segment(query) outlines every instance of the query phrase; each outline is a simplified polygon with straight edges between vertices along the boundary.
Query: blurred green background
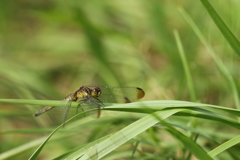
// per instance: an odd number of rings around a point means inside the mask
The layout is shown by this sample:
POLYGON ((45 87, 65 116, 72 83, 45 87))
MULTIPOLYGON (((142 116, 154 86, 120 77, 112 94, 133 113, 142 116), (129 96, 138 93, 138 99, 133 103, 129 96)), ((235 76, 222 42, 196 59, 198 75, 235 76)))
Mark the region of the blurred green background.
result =
MULTIPOLYGON (((56 100, 61 99, 82 85, 95 84, 114 86, 130 86, 144 88, 146 95, 143 100, 179 100, 192 101, 236 108, 232 92, 226 80, 219 70, 213 59, 181 14, 178 9, 183 7, 197 25, 209 44, 214 50, 234 79, 239 90, 239 60, 205 10, 200 1, 180 0, 175 1, 159 0, 132 0, 124 1, 102 0, 62 1, 44 0, 38 1, 22 0, 14 1, 2 0, 0 6, 0 99, 23 99, 56 100), (174 36, 174 30, 178 31, 186 56, 187 62, 191 71, 195 97, 191 97, 189 91, 183 66, 174 36)), ((37 118, 31 115, 42 106, 36 106, 0 103, 0 131, 5 134, 0 135, 1 146, 0 153, 35 139, 45 134, 44 128, 56 126, 61 120, 57 112, 47 114, 37 118), (34 128, 37 130, 26 131, 22 134, 17 130, 34 128), (35 131, 40 134, 31 133, 35 131), (43 128, 39 132, 38 128, 43 128)), ((212 0, 211 3, 237 38, 240 39, 240 13, 239 9, 240 1, 233 0, 220 2, 212 0)), ((35 150, 31 150, 22 154, 16 159, 25 159, 35 150)), ((65 146, 58 146, 59 153, 65 146)), ((69 148, 75 145, 71 144, 69 148)))

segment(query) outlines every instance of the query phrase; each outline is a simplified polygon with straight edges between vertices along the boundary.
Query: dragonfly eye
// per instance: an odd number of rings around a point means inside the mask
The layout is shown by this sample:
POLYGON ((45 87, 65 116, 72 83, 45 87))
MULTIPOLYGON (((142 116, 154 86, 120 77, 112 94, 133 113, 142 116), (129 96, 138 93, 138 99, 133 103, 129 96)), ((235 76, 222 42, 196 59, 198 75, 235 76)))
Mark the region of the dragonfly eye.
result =
POLYGON ((91 93, 93 97, 99 97, 101 94, 101 89, 99 87, 95 87, 92 91, 92 93, 91 93))

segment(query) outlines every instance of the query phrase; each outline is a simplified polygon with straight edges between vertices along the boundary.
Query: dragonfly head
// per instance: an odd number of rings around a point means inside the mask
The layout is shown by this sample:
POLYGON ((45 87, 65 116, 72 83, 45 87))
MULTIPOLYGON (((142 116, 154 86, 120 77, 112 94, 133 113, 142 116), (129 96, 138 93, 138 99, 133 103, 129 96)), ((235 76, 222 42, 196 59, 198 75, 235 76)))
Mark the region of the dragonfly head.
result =
POLYGON ((101 94, 101 89, 98 87, 96 87, 92 89, 91 96, 94 97, 99 97, 101 94))

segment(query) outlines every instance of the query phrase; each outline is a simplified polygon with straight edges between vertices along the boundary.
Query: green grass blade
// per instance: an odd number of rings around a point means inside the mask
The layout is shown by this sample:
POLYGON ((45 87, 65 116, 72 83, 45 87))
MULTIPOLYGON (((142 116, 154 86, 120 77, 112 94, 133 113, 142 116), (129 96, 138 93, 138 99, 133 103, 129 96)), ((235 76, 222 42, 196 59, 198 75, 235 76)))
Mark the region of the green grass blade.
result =
MULTIPOLYGON (((97 144, 92 148, 95 148, 97 151, 98 157, 99 159, 103 157, 132 138, 137 135, 144 131, 158 122, 158 120, 151 115, 148 115, 131 124, 119 131, 114 134, 108 138, 97 144)), ((165 119, 180 111, 185 110, 183 109, 174 109, 176 110, 167 111, 163 111, 155 113, 163 119, 165 119)), ((83 152, 77 152, 75 156, 68 159, 76 159, 80 157, 81 157, 80 160, 89 159, 91 159, 88 154, 84 154, 82 157, 83 152)), ((90 149, 85 151, 85 153, 87 153, 91 152, 92 147, 90 149)))
POLYGON ((240 123, 238 121, 230 119, 230 118, 225 117, 212 114, 208 114, 196 113, 192 113, 183 112, 176 114, 176 116, 193 117, 201 118, 202 119, 209 120, 213 121, 220 122, 223 124, 228 125, 237 129, 240 129, 240 123))
POLYGON ((58 101, 46 100, 38 100, 22 99, 0 99, 0 102, 7 103, 13 103, 24 104, 35 105, 50 106, 57 106, 55 107, 61 106, 62 101, 58 101))
MULTIPOLYGON (((106 139, 113 134, 108 134, 110 135, 107 135, 92 142, 91 142, 86 145, 82 147, 82 146, 75 149, 74 150, 74 151, 69 154, 70 155, 64 156, 64 158, 73 159, 75 158, 73 157, 79 157, 83 155, 86 151, 87 150, 91 148, 93 146, 106 139)), ((95 153, 97 154, 96 151, 95 153)))
POLYGON ((197 26, 188 14, 181 8, 179 10, 182 15, 189 24, 196 34, 200 40, 204 45, 209 52, 210 54, 213 58, 218 67, 221 72, 226 78, 228 83, 232 90, 235 102, 236 108, 240 109, 239 95, 237 89, 237 87, 234 81, 232 76, 229 71, 224 65, 221 60, 214 51, 212 47, 209 45, 204 37, 197 26))
POLYGON ((140 141, 137 141, 133 149, 132 155, 130 160, 134 160, 134 158, 135 152, 136 152, 138 147, 140 143, 140 141))
POLYGON ((167 127, 169 131, 177 140, 181 141, 184 146, 199 159, 206 160, 212 160, 212 157, 209 156, 206 151, 205 151, 196 143, 191 139, 180 132, 170 125, 166 123, 162 120, 160 120, 161 122, 162 123, 167 127))
POLYGON ((47 137, 42 137, 44 138, 40 138, 30 142, 17 147, 13 149, 7 151, 0 154, 0 159, 8 159, 18 154, 25 152, 25 151, 30 149, 34 147, 44 140, 47 137))
POLYGON ((179 52, 183 66, 186 77, 188 87, 191 98, 191 101, 196 101, 196 99, 193 83, 191 74, 190 70, 185 54, 181 41, 180 37, 177 31, 175 30, 174 29, 174 34, 176 41, 179 52))
MULTIPOLYGON (((46 141, 48 137, 46 136, 43 137, 35 140, 34 140, 19 146, 4 152, 0 154, 0 159, 7 159, 12 157, 30 150, 33 148, 35 148, 40 145, 45 141, 46 141)), ((69 137, 69 134, 59 134, 61 135, 54 136, 51 138, 51 142, 61 141, 61 140, 66 138, 69 137)), ((93 118, 86 118, 86 119, 82 121, 81 120, 80 124, 78 120, 77 123, 78 126, 86 125, 84 124, 88 125, 89 122, 90 124, 92 120, 91 119, 93 118)), ((40 132, 49 132, 49 133, 53 131, 53 129, 40 129, 40 132)), ((68 131, 62 130, 61 131, 62 133, 66 132, 68 131)), ((76 126, 76 124, 74 125, 75 122, 70 125, 76 126)), ((22 131, 21 130, 18 134, 20 133, 21 135, 22 131)), ((0 134, 5 134, 3 131, 3 133, 1 132, 0 134)), ((68 130, 70 126, 68 124, 68 130)), ((17 133, 18 132, 16 131, 12 131, 15 132, 17 133)), ((27 133, 29 132, 24 132, 27 133)), ((49 143, 49 138, 48 141, 49 143)))
POLYGON ((214 157, 230 148, 231 147, 240 143, 240 135, 238 136, 237 136, 227 141, 214 149, 208 153, 210 156, 214 157))
POLYGON ((177 139, 182 142, 187 149, 189 149, 189 151, 199 159, 206 160, 211 160, 214 158, 212 158, 208 155, 206 151, 205 151, 196 143, 191 139, 180 132, 174 128, 169 126, 168 125, 168 129, 173 136, 177 139))
MULTIPOLYGON (((156 111, 164 118, 168 118, 165 116, 170 116, 174 114, 176 116, 186 116, 184 117, 192 116, 199 117, 199 118, 212 120, 220 122, 227 124, 238 129, 240 125, 234 118, 233 116, 240 117, 240 111, 235 109, 213 105, 190 102, 180 101, 156 100, 158 101, 149 101, 132 103, 124 104, 120 104, 112 106, 106 106, 103 110, 127 111, 128 112, 152 113, 156 111)), ((83 155, 89 157, 89 156, 102 157, 111 152, 111 148, 116 148, 136 135, 137 135, 153 125, 157 121, 153 121, 157 119, 155 119, 151 116, 153 119, 149 118, 149 119, 142 120, 138 123, 132 123, 127 130, 124 129, 120 131, 108 138, 101 141, 93 147, 83 148, 85 149, 78 150, 69 156, 69 159, 79 157, 83 155), (138 127, 144 127, 140 129, 139 128, 134 128, 135 126, 138 127), (93 152, 95 154, 89 154, 93 152), (90 151, 92 148, 92 152, 90 151)), ((1 102, 20 103, 26 104, 49 105, 60 105, 60 101, 32 100, 10 99, 0 99, 1 102)), ((39 147, 33 154, 29 159, 36 159, 43 148, 55 132, 60 129, 62 125, 55 129, 39 147)), ((76 115, 67 121, 66 123, 71 120, 75 118, 80 115, 76 115)), ((175 135, 182 136, 177 133, 172 131, 175 135)))
POLYGON ((230 30, 221 18, 217 13, 210 3, 209 2, 208 0, 201 0, 202 3, 205 8, 221 32, 229 44, 239 57, 240 55, 240 42, 238 40, 230 30))
MULTIPOLYGON (((37 149, 31 156, 29 159, 29 160, 33 160, 37 159, 38 156, 44 147, 52 136, 61 128, 66 124, 77 117, 81 115, 84 115, 85 113, 86 112, 81 112, 83 113, 80 113, 72 117, 65 122, 58 126, 46 139, 37 149)), ((91 111, 90 109, 89 111, 91 111)))
MULTIPOLYGON (((220 106, 207 104, 190 102, 185 101, 161 100, 156 100, 154 101, 150 101, 138 102, 123 104, 115 104, 112 106, 108 106, 113 104, 104 103, 108 107, 104 107, 103 109, 110 110, 124 111, 128 111, 146 113, 157 111, 167 108, 176 107, 189 107, 189 109, 196 109, 196 107, 200 107, 200 108, 209 110, 210 109, 214 109, 223 111, 234 115, 240 117, 240 111, 235 109, 220 106), (144 108, 141 106, 145 106, 144 108)), ((52 106, 56 106, 57 107, 61 106, 61 101, 41 100, 37 100, 17 99, 0 99, 0 102, 9 103, 29 104, 32 105, 52 106)), ((71 106, 71 107, 75 107, 79 104, 77 102, 73 102, 71 106)))
MULTIPOLYGON (((224 114, 218 111, 223 111, 227 113, 229 113, 236 116, 236 117, 240 117, 240 110, 214 105, 199 103, 190 102, 184 101, 164 100, 156 100, 154 101, 149 101, 139 102, 124 104, 120 104, 103 108, 105 110, 113 110, 122 111, 133 112, 148 113, 152 113, 152 112, 166 109, 177 108, 187 108, 191 110, 196 110, 200 111, 200 110, 212 112, 221 115, 222 115, 224 114)), ((227 117, 231 118, 233 117, 229 117, 229 116, 227 117)), ((224 115, 227 116, 225 113, 224 115)))

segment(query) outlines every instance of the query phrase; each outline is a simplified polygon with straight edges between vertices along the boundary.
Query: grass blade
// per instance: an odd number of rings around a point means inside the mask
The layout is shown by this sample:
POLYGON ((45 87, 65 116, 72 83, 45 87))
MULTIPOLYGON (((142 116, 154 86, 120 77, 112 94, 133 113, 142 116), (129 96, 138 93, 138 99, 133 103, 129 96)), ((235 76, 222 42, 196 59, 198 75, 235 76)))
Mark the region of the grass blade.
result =
MULTIPOLYGON (((98 157, 99 159, 103 157, 132 138, 137 135, 144 131, 158 122, 158 120, 151 115, 148 115, 131 124, 119 131, 114 134, 108 138, 99 143, 95 146, 97 150, 98 157)), ((175 110, 167 111, 162 111, 155 113, 163 119, 165 119, 176 113, 181 111, 185 109, 173 109, 175 110)), ((80 160, 89 159, 91 159, 88 154, 84 154, 82 157, 83 152, 78 153, 78 151, 75 156, 68 159, 76 159, 80 157, 81 157, 80 160)), ((86 150, 85 153, 88 153, 89 151, 90 150, 86 150)))
POLYGON ((193 83, 191 74, 187 59, 186 58, 183 48, 183 46, 182 46, 180 37, 177 31, 175 30, 174 29, 174 34, 176 41, 179 52, 183 66, 187 82, 188 88, 190 93, 191 99, 191 101, 196 101, 196 99, 193 83))
POLYGON ((240 135, 238 136, 237 136, 229 140, 217 147, 211 151, 210 150, 209 155, 212 155, 210 156, 214 157, 228 149, 233 146, 240 143, 240 135))
POLYGON ((238 40, 230 30, 221 18, 217 13, 210 3, 209 2, 208 0, 201 0, 202 3, 205 8, 221 32, 229 44, 239 57, 240 55, 240 42, 238 40))
POLYGON ((85 114, 85 112, 81 112, 83 113, 80 113, 72 117, 65 122, 58 126, 46 139, 35 151, 31 156, 29 159, 29 160, 33 160, 37 159, 38 156, 44 147, 52 136, 61 128, 66 124, 77 117, 83 114, 85 114))
MULTIPOLYGON (((212 160, 212 157, 209 156, 206 151, 205 151, 196 143, 191 139, 180 132, 173 127, 166 123, 162 120, 160 120, 162 124, 164 124, 168 129, 171 134, 177 139, 182 142, 182 144, 194 154, 198 159, 207 160, 212 160)), ((158 116, 157 118, 159 119, 158 116)))
POLYGON ((209 52, 210 54, 213 58, 218 67, 221 72, 225 77, 226 78, 228 83, 232 90, 235 102, 236 108, 240 109, 239 95, 237 89, 237 87, 234 81, 232 76, 229 71, 224 65, 221 60, 214 51, 211 46, 207 43, 206 39, 205 39, 197 26, 187 13, 182 9, 179 10, 182 15, 189 24, 196 34, 200 40, 204 45, 209 52))
POLYGON ((0 159, 7 159, 12 157, 20 153, 25 152, 25 151, 30 149, 34 147, 44 140, 47 137, 42 137, 44 138, 40 138, 35 140, 22 145, 15 148, 7 151, 0 154, 0 159))

